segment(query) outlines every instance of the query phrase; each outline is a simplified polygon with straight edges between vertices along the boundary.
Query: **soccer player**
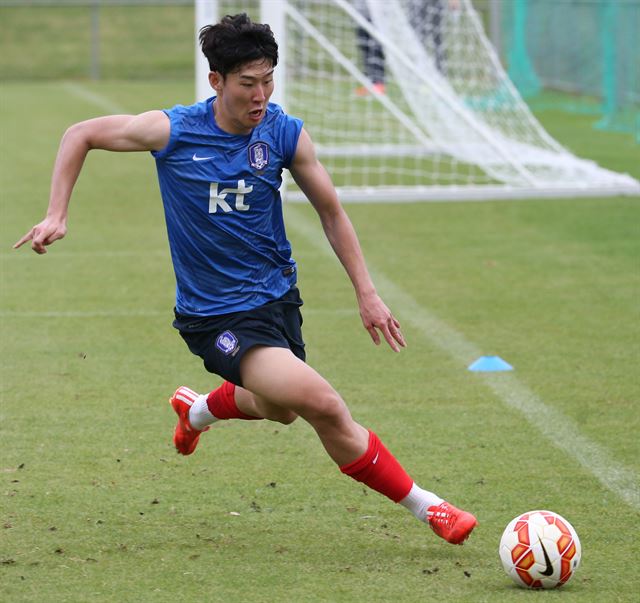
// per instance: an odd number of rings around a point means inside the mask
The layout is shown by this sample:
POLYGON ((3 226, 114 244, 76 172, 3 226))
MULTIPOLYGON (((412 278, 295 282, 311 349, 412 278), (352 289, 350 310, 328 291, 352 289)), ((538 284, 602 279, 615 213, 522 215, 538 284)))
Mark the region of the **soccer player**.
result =
POLYGON ((15 244, 16 248, 31 240, 31 248, 42 255, 50 244, 64 236, 70 195, 89 149, 116 151, 149 151, 155 157, 177 287, 174 324, 192 352, 202 358, 206 369, 225 379, 216 390, 201 395, 183 386, 169 400, 178 417, 173 440, 179 454, 193 454, 202 433, 219 420, 268 420, 289 424, 299 416, 311 424, 327 452, 342 472, 406 507, 445 540, 460 545, 476 525, 476 518, 417 485, 376 435, 354 420, 342 398, 325 379, 306 363, 301 328, 301 300, 296 284, 297 269, 285 233, 279 189, 283 168, 290 172, 319 215, 326 236, 353 283, 362 321, 375 344, 381 343, 381 335, 395 352, 406 345, 398 322, 378 295, 369 275, 356 234, 300 120, 285 114, 279 106, 269 103, 278 56, 277 44, 268 25, 254 23, 242 13, 200 30, 200 43, 211 69, 208 79, 216 95, 201 103, 134 115, 112 115, 73 124, 63 136, 55 163, 47 215, 15 244))

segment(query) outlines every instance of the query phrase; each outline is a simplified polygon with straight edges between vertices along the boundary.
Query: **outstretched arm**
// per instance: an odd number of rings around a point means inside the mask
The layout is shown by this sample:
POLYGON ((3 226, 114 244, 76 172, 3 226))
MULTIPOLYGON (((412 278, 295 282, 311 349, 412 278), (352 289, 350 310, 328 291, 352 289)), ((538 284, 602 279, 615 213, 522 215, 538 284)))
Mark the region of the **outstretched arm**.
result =
POLYGON ((304 128, 301 133, 293 162, 290 169, 295 181, 310 201, 318 213, 325 233, 332 247, 345 269, 354 287, 362 321, 375 344, 380 345, 379 330, 391 348, 397 352, 406 345, 399 323, 378 295, 368 271, 358 239, 352 224, 337 197, 336 191, 326 170, 318 160, 311 140, 304 128))
POLYGON ((170 132, 169 118, 162 111, 152 111, 138 115, 115 115, 93 119, 75 124, 66 131, 61 141, 54 167, 51 184, 49 204, 45 219, 31 228, 22 238, 14 244, 15 249, 30 241, 33 250, 40 254, 46 253, 46 246, 65 236, 68 207, 72 191, 79 175, 88 152, 93 149, 98 149, 123 152, 161 150, 168 143, 170 132))

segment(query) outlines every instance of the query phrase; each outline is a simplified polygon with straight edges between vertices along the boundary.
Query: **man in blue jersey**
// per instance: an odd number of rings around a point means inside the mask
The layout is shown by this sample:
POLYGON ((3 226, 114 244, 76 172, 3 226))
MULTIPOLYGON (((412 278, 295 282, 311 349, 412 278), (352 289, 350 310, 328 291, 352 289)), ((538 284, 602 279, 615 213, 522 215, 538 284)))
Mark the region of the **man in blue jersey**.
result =
POLYGON ((107 116, 75 124, 65 133, 55 162, 47 217, 16 242, 15 248, 29 241, 35 252, 46 253, 46 246, 65 236, 67 213, 71 192, 89 150, 148 151, 155 157, 177 286, 174 324, 192 352, 201 357, 207 370, 224 378, 221 386, 202 396, 182 385, 169 400, 178 417, 173 440, 179 454, 193 454, 202 433, 219 420, 270 420, 288 424, 300 416, 312 425, 330 457, 344 473, 406 507, 449 543, 462 544, 476 525, 476 518, 417 485, 374 433, 354 421, 343 399, 305 360, 300 297, 296 284, 296 267, 285 233, 279 189, 283 169, 288 169, 317 212, 326 235, 353 284, 362 321, 376 345, 383 338, 395 352, 406 345, 399 324, 379 296, 367 270, 355 230, 339 202, 329 176, 316 157, 311 139, 299 121, 268 102, 273 90, 273 73, 278 61, 277 45, 270 29, 240 13, 200 30, 200 43, 210 65, 209 81, 216 95, 202 103, 133 115, 107 116))

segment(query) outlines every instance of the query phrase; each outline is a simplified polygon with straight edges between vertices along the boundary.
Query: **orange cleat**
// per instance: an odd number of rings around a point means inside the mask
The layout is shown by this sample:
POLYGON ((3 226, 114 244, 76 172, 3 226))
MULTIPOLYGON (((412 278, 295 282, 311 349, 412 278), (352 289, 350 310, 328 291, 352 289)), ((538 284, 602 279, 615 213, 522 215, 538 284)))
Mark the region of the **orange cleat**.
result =
POLYGON ((174 393, 169 402, 178 416, 178 422, 175 429, 173 439, 174 444, 178 453, 185 455, 189 455, 193 453, 199 441, 200 434, 209 429, 209 425, 202 430, 197 430, 192 427, 189 421, 189 411, 193 403, 200 395, 195 392, 186 386, 181 386, 174 393))
POLYGON ((428 507, 426 520, 436 534, 451 544, 462 544, 469 536, 478 523, 476 519, 472 514, 457 508, 447 502, 443 502, 437 506, 428 507))

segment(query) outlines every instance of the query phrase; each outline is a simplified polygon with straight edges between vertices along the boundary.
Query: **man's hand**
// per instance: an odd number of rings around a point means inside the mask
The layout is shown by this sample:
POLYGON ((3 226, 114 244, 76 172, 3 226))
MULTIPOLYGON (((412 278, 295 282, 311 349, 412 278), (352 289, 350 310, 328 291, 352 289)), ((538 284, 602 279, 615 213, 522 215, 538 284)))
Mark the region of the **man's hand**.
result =
POLYGON ((400 324, 378 295, 376 294, 360 302, 360 313, 363 324, 369 333, 373 341, 376 345, 380 345, 381 339, 378 330, 381 332, 389 346, 396 352, 399 352, 401 347, 406 347, 406 343, 400 328, 400 324))
POLYGON ((19 240, 14 244, 13 248, 17 249, 25 243, 31 241, 31 246, 34 251, 39 254, 45 254, 47 251, 46 246, 51 244, 55 241, 64 237, 66 233, 66 223, 50 218, 47 218, 32 228, 19 240))

